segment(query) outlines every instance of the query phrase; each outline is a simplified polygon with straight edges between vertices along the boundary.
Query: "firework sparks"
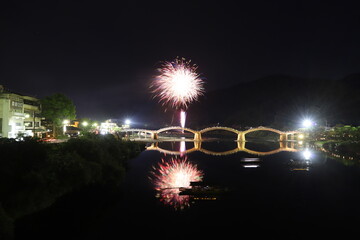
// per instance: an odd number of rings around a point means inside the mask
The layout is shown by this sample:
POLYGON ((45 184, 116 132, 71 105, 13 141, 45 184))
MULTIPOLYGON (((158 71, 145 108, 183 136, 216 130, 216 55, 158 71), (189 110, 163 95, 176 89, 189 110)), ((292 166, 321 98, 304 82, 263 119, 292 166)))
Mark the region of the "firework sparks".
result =
POLYGON ((177 58, 171 62, 164 62, 158 70, 159 74, 155 78, 150 87, 151 88, 155 98, 159 98, 159 102, 162 102, 163 105, 169 105, 175 108, 187 108, 189 103, 197 100, 198 96, 203 94, 204 91, 203 86, 203 82, 200 77, 200 75, 196 72, 198 67, 190 62, 192 61, 187 61, 183 58, 177 58))
POLYGON ((183 129, 185 127, 186 117, 186 112, 182 110, 181 109, 180 116, 180 124, 183 129))
POLYGON ((180 191, 179 188, 183 187, 187 188, 190 187, 190 182, 202 181, 203 173, 199 170, 198 170, 196 165, 190 163, 185 156, 185 159, 173 158, 169 161, 162 160, 157 167, 154 167, 154 171, 151 172, 150 178, 159 194, 158 195, 161 201, 168 205, 172 206, 176 209, 182 209, 186 206, 189 206, 189 196, 183 195, 179 195, 180 191))

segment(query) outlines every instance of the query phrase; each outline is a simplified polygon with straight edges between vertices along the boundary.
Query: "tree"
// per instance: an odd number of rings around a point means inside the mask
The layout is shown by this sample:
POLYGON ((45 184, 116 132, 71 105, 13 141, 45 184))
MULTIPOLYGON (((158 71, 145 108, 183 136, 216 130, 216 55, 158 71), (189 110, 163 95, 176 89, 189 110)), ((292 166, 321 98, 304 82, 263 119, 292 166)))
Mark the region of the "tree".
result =
POLYGON ((56 129, 58 129, 62 126, 63 122, 65 119, 70 120, 72 120, 76 118, 76 113, 75 106, 71 100, 63 94, 59 93, 57 93, 46 97, 41 100, 42 108, 42 116, 47 120, 51 121, 53 126, 53 132, 54 136, 57 136, 57 132, 56 129))

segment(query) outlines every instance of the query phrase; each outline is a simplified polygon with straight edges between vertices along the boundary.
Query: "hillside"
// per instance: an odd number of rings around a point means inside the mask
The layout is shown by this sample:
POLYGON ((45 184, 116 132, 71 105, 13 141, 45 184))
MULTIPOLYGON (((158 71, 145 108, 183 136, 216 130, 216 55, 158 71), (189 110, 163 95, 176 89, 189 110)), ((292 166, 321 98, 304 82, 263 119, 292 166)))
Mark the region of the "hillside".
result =
POLYGON ((278 75, 270 76, 254 81, 241 83, 233 87, 207 93, 196 103, 192 104, 188 111, 188 125, 196 127, 206 126, 219 124, 241 128, 248 126, 265 125, 284 129, 298 126, 302 118, 311 117, 317 121, 319 125, 330 125, 339 123, 360 125, 360 97, 359 93, 360 85, 360 74, 355 74, 340 80, 327 80, 319 79, 313 80, 296 78, 288 76, 278 75))

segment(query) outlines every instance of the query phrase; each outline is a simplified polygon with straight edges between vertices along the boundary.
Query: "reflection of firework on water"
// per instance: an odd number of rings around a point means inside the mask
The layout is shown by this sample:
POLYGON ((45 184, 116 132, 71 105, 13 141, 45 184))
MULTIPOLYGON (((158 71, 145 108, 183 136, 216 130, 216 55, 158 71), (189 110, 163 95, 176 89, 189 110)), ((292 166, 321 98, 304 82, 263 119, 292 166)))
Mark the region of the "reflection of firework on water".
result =
POLYGON ((180 107, 187 108, 187 104, 197 99, 199 95, 203 94, 204 91, 203 86, 203 82, 200 78, 200 75, 196 71, 198 67, 196 65, 192 65, 191 61, 187 61, 183 58, 177 58, 171 62, 164 62, 158 70, 159 74, 152 83, 150 87, 155 97, 159 98, 159 100, 164 105, 168 104, 176 108, 180 107))
POLYGON ((186 157, 183 159, 173 158, 168 161, 163 160, 155 167, 153 167, 154 171, 151 172, 150 178, 154 185, 156 190, 159 191, 159 196, 160 200, 166 204, 173 206, 176 209, 182 209, 187 206, 189 206, 189 196, 183 195, 179 195, 180 191, 179 190, 180 187, 190 187, 190 182, 202 181, 203 173, 197 169, 197 165, 190 163, 186 157))

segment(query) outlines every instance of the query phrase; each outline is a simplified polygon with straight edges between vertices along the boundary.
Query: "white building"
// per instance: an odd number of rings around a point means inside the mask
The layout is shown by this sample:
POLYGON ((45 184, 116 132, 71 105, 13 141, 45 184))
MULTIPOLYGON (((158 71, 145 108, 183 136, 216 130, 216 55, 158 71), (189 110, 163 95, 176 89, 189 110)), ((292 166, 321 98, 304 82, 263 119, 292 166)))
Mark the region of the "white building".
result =
POLYGON ((118 130, 119 130, 119 128, 117 124, 111 121, 111 119, 107 120, 106 121, 101 123, 100 126, 100 133, 103 134, 110 134, 108 133, 112 134, 118 130))
POLYGON ((0 85, 0 137, 12 138, 16 138, 19 134, 23 134, 25 136, 39 136, 46 130, 41 127, 41 120, 40 116, 41 110, 40 100, 34 97, 22 95, 21 94, 12 92, 0 85))

